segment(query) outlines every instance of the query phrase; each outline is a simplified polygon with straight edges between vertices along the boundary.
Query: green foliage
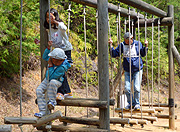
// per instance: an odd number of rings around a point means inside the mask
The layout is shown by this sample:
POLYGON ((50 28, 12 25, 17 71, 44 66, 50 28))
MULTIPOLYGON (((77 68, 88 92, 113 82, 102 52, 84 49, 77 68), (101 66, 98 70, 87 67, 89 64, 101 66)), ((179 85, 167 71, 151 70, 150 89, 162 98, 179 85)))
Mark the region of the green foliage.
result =
MULTIPOLYGON (((0 9, 0 33, 1 31, 0 40, 0 48, 1 46, 0 55, 0 75, 5 76, 11 76, 11 74, 20 72, 19 71, 20 47, 20 17, 21 12, 20 1, 15 0, 11 1, 9 0, 5 0, 7 1, 1 1, 1 5, 3 5, 0 9)), ((31 52, 33 52, 37 54, 38 55, 39 54, 39 50, 37 45, 35 45, 33 41, 35 37, 39 36, 38 30, 35 28, 38 28, 39 12, 39 3, 37 0, 33 0, 31 1, 22 1, 24 2, 23 7, 23 14, 22 19, 23 17, 22 34, 22 57, 23 63, 28 60, 29 57, 31 52)))
MULTIPOLYGON (((0 48, 1 46, 0 55, 0 76, 11 76, 12 73, 19 73, 19 64, 20 38, 20 1, 16 0, 7 0, 5 1, 0 1, 1 8, 0 9, 0 48)), ((40 52, 39 45, 34 45, 34 38, 39 38, 39 23, 40 19, 39 8, 39 0, 24 0, 23 3, 23 28, 22 56, 23 64, 27 62, 29 58, 32 54, 39 56, 40 52)), ((83 5, 81 5, 71 2, 71 13, 70 34, 69 38, 74 48, 72 52, 72 57, 74 61, 74 66, 76 70, 76 77, 82 76, 85 82, 85 51, 84 24, 83 5)), ((154 28, 153 53, 153 63, 152 60, 152 29, 150 26, 147 30, 147 38, 149 42, 148 59, 148 65, 149 79, 151 80, 153 74, 154 80, 157 80, 158 69, 158 65, 160 65, 160 70, 161 78, 167 79, 168 73, 168 56, 167 52, 168 42, 168 31, 167 27, 161 27, 160 52, 160 64, 158 64, 158 50, 157 27, 154 28), (154 72, 152 75, 152 67, 154 72)), ((93 61, 96 61, 97 57, 97 50, 96 17, 96 9, 91 7, 86 6, 86 43, 88 66, 88 83, 95 85, 97 84, 97 75, 96 71, 92 70, 93 65, 93 61)), ((179 13, 180 9, 180 5, 178 1, 162 0, 142 0, 148 3, 167 12, 167 6, 171 4, 174 5, 175 17, 174 19, 175 39, 179 37, 180 31, 180 15, 179 13)), ((56 8, 60 14, 60 18, 68 25, 68 6, 69 0, 59 1, 61 0, 51 1, 51 7, 56 8)), ((110 30, 111 36, 114 42, 114 47, 118 46, 117 37, 117 30, 116 15, 109 13, 109 20, 110 30)), ((118 68, 118 63, 119 59, 112 58, 112 63, 114 64, 113 69, 115 69, 114 76, 117 72, 118 68)), ((125 18, 121 16, 121 41, 123 41, 124 23, 125 18)), ((144 42, 144 28, 140 28, 140 39, 143 44, 144 42)), ((110 0, 107 2, 114 4, 118 6, 119 0, 110 0)), ((180 72, 177 64, 175 66, 176 70, 175 72, 178 76, 180 72)), ((123 8, 128 9, 128 5, 121 3, 119 5, 123 8)), ((180 47, 180 43, 175 41, 175 47, 180 47)), ((146 66, 146 57, 143 58, 144 62, 144 66, 146 66)), ((150 19, 152 15, 148 13, 148 19, 150 19)), ((141 14, 145 14, 145 12, 140 11, 141 14)), ((146 72, 146 68, 144 68, 144 73, 146 72)), ((180 48, 177 48, 179 52, 180 52, 180 48)), ((137 29, 136 32, 137 35, 137 29)), ((110 61, 110 55, 109 58, 110 61)))

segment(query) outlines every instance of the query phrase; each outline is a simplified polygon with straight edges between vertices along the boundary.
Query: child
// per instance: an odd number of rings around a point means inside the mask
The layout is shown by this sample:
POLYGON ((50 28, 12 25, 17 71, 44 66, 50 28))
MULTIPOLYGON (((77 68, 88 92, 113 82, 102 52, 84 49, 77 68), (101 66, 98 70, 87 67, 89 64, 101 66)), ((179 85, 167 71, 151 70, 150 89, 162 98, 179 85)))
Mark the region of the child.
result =
MULTIPOLYGON (((66 33, 67 28, 65 24, 63 22, 59 17, 59 15, 56 9, 52 8, 50 10, 51 26, 51 36, 50 40, 53 42, 52 46, 56 48, 60 48, 64 50, 66 55, 67 55, 67 59, 70 64, 74 63, 73 62, 71 58, 71 50, 73 49, 71 44, 68 40, 68 37, 66 33)), ((45 17, 44 27, 45 27, 47 31, 49 36, 50 36, 49 31, 49 10, 47 10, 45 17)))
MULTIPOLYGON (((66 33, 66 31, 67 27, 65 26, 63 22, 59 17, 59 15, 56 9, 52 8, 50 9, 51 21, 51 39, 49 40, 52 40, 48 42, 48 44, 51 43, 51 46, 60 48, 64 50, 67 57, 68 62, 69 62, 72 66, 73 62, 71 58, 71 54, 72 46, 70 42, 68 41, 68 37, 66 33)), ((65 98, 71 98, 73 97, 67 79, 67 78, 64 74, 64 80, 61 87, 59 89, 58 87, 57 99, 59 100, 63 100, 65 98)), ((45 20, 44 25, 49 35, 49 10, 47 10, 45 16, 45 20)), ((33 41, 37 44, 40 43, 40 40, 36 39, 33 41)))
POLYGON ((39 111, 39 113, 35 113, 34 116, 37 117, 41 117, 45 115, 46 113, 46 104, 45 95, 45 91, 47 91, 48 107, 49 110, 55 109, 54 108, 57 103, 56 101, 56 97, 57 89, 61 86, 64 79, 63 77, 65 73, 71 66, 67 60, 67 57, 62 49, 58 48, 55 48, 51 53, 49 48, 46 48, 43 55, 43 59, 47 61, 48 61, 48 69, 46 73, 46 77, 38 87, 36 90, 37 100, 39 111), (48 78, 49 76, 49 80, 47 80, 48 78))

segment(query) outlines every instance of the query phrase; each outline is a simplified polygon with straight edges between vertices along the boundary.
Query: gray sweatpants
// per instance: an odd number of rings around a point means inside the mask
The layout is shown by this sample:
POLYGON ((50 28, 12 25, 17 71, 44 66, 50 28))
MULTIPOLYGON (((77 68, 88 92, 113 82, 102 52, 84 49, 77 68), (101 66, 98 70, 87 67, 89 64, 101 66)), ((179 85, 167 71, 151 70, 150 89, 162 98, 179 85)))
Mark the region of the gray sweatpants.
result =
POLYGON ((53 79, 48 83, 46 79, 46 77, 37 88, 36 91, 37 101, 39 109, 39 111, 44 111, 46 110, 46 106, 45 93, 47 90, 47 97, 48 101, 54 102, 56 106, 57 103, 56 102, 56 97, 58 86, 59 88, 62 84, 61 82, 54 79, 53 79))

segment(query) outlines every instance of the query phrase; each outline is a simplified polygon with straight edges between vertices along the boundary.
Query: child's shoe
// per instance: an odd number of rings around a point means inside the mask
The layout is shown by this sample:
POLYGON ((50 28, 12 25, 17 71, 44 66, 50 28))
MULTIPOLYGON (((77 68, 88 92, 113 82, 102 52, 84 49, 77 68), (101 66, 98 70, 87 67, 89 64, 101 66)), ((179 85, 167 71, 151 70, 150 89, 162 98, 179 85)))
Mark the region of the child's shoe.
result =
POLYGON ((57 93, 56 98, 56 100, 64 100, 64 95, 60 93, 57 93))
POLYGON ((64 93, 64 98, 73 98, 72 92, 69 93, 65 94, 64 93))
POLYGON ((43 117, 46 113, 46 111, 40 111, 39 113, 35 113, 34 116, 39 118, 43 117))
POLYGON ((139 112, 140 108, 140 105, 138 104, 136 104, 134 108, 134 110, 138 110, 139 112))
POLYGON ((56 104, 53 102, 49 101, 48 104, 48 109, 50 110, 54 110, 54 108, 56 104))

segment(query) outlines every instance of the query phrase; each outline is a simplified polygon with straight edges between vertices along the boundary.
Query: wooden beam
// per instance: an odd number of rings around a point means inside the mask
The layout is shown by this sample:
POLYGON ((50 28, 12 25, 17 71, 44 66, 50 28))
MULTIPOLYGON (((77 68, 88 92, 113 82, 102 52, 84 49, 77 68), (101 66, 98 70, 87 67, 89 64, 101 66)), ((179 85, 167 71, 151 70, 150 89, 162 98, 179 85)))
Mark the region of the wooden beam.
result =
MULTIPOLYGON (((169 115, 156 114, 154 116, 158 118, 169 119, 169 115)), ((175 119, 177 119, 177 115, 175 115, 175 119)))
MULTIPOLYGON (((97 9, 97 0, 69 0, 72 1, 76 3, 92 7, 97 9)), ((108 3, 108 10, 109 12, 114 14, 118 14, 118 6, 114 5, 115 4, 108 3)), ((121 9, 120 14, 120 15, 124 17, 128 17, 128 10, 120 7, 120 11, 121 9)), ((130 11, 130 14, 132 19, 136 19, 137 17, 137 13, 133 11, 130 11)), ((145 17, 141 14, 140 13, 140 18, 144 18, 145 17)))
POLYGON ((149 124, 148 123, 147 120, 141 119, 139 119, 138 122, 138 124, 145 125, 149 124))
MULTIPOLYGON (((150 121, 157 121, 157 117, 143 116, 142 115, 142 119, 144 119, 150 121)), ((141 116, 133 115, 132 114, 132 118, 137 119, 141 119, 141 116)), ((123 115, 124 118, 131 118, 131 115, 123 115)))
POLYGON ((74 117, 70 117, 62 116, 64 117, 60 117, 59 120, 61 122, 74 123, 83 124, 90 125, 94 125, 99 126, 99 119, 95 119, 85 118, 74 117))
MULTIPOLYGON (((95 101, 101 101, 99 99, 91 98, 65 98, 65 100, 78 100, 82 101, 86 100, 95 101)), ((114 106, 115 104, 115 99, 109 99, 109 105, 110 105, 114 106)))
MULTIPOLYGON (((160 18, 160 27, 161 26, 171 26, 173 24, 173 20, 172 17, 162 17, 164 18, 160 18)), ((145 19, 140 19, 139 22, 139 26, 141 27, 145 27, 145 19)), ((152 19, 148 19, 146 20, 147 24, 147 27, 151 27, 152 25, 152 19)), ((157 19, 154 19, 154 26, 158 26, 158 20, 159 18, 155 18, 157 19)), ((138 27, 138 22, 136 21, 134 26, 137 27, 138 27)), ((127 25, 129 22, 130 21, 127 21, 127 25)))
POLYGON ((4 119, 4 123, 7 124, 36 124, 37 122, 37 118, 33 117, 5 117, 4 119))
MULTIPOLYGON (((121 112, 126 113, 130 113, 131 111, 131 110, 122 110, 122 108, 117 108, 116 107, 115 112, 119 113, 123 113, 121 112)), ((155 109, 142 109, 142 113, 155 113, 155 109)), ((141 113, 141 110, 137 111, 138 110, 133 110, 132 109, 132 113, 141 113)))
POLYGON ((159 17, 163 17, 167 16, 167 13, 162 10, 160 10, 160 9, 153 6, 147 3, 142 1, 143 0, 120 0, 120 2, 124 3, 133 7, 142 10, 140 11, 144 11, 151 14, 155 15, 159 17))
POLYGON ((110 119, 110 123, 115 124, 129 124, 129 119, 125 118, 123 118, 111 117, 110 119))
POLYGON ((73 106, 82 107, 86 107, 101 108, 107 108, 107 101, 103 101, 91 100, 83 100, 85 101, 79 100, 58 100, 57 103, 57 105, 64 106, 73 106))
POLYGON ((61 117, 62 115, 61 111, 57 111, 55 112, 50 114, 42 117, 38 119, 36 124, 32 125, 36 127, 37 127, 41 126, 46 123, 52 121, 61 117))
MULTIPOLYGON (((157 104, 159 103, 155 103, 154 102, 153 107, 160 107, 158 106, 163 107, 169 107, 169 104, 163 103, 157 104)), ((152 106, 151 102, 150 104, 148 103, 147 103, 142 103, 142 106, 152 106)), ((177 104, 175 104, 175 108, 177 108, 177 104)))
POLYGON ((136 119, 129 119, 129 124, 133 125, 137 125, 138 124, 138 120, 136 119))
MULTIPOLYGON (((71 117, 67 117, 63 116, 64 117, 60 117, 59 120, 59 121, 63 122, 72 123, 84 124, 89 125, 94 125, 99 126, 99 119, 95 118, 92 119, 88 118, 71 117)), ((115 124, 129 124, 129 119, 125 118, 121 119, 123 118, 112 117, 111 119, 110 117, 110 123, 115 124)))
POLYGON ((172 50, 174 58, 176 58, 177 61, 180 67, 180 55, 176 47, 174 46, 173 45, 172 50))
POLYGON ((12 132, 12 126, 10 125, 0 125, 0 132, 12 132))
MULTIPOLYGON (((78 132, 108 132, 108 130, 103 129, 91 128, 87 128, 83 127, 85 128, 81 127, 73 127, 61 125, 52 125, 52 126, 51 130, 54 131, 63 131, 78 132)), ((45 126, 41 126, 43 127, 38 127, 37 130, 42 130, 46 131, 46 130, 45 126)))

